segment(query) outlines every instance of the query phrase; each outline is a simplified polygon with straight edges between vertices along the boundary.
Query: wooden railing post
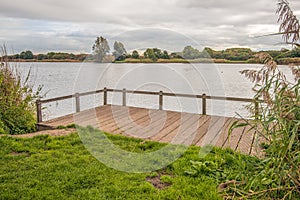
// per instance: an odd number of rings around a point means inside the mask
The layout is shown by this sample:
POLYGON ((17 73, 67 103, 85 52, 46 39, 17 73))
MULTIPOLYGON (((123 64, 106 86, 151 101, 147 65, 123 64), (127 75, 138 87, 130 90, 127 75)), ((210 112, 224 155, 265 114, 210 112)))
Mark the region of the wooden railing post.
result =
POLYGON ((122 105, 125 106, 126 106, 126 90, 127 89, 123 88, 122 95, 122 105))
POLYGON ((37 122, 40 123, 42 122, 42 105, 40 100, 37 100, 36 102, 37 116, 37 122))
POLYGON ((205 115, 206 115, 206 94, 203 94, 202 97, 202 114, 205 115))
POLYGON ((159 91, 159 110, 163 110, 163 91, 159 91))
POLYGON ((107 88, 105 87, 103 91, 104 92, 103 95, 103 105, 107 105, 107 88))
POLYGON ((80 112, 80 97, 79 93, 76 93, 75 96, 76 110, 77 113, 80 112))

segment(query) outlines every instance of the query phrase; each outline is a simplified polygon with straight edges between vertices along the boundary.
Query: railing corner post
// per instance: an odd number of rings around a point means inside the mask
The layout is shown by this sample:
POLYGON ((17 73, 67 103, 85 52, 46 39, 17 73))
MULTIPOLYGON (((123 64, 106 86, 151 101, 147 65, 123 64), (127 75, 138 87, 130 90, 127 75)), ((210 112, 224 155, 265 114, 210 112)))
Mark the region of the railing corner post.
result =
POLYGON ((105 87, 103 91, 104 92, 103 97, 103 105, 107 105, 107 88, 105 87))
POLYGON ((80 97, 79 93, 76 93, 75 96, 76 109, 76 113, 80 112, 80 97))
POLYGON ((37 123, 41 123, 42 121, 42 106, 41 101, 39 98, 36 102, 37 116, 37 123))
POLYGON ((207 100, 205 92, 202 96, 202 114, 205 115, 207 114, 206 109, 206 98, 207 100))
POLYGON ((122 93, 122 105, 125 106, 126 106, 126 88, 123 88, 122 93))
POLYGON ((163 91, 159 91, 159 110, 163 110, 163 91))

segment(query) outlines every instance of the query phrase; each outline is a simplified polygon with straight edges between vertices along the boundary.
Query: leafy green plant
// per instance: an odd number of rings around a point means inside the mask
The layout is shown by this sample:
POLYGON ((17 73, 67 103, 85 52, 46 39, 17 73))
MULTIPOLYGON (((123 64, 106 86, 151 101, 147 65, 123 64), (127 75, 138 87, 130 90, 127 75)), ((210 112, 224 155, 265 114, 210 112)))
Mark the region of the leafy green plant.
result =
POLYGON ((214 176, 219 175, 220 171, 221 173, 223 172, 221 168, 221 167, 223 160, 218 160, 222 162, 220 163, 211 161, 208 160, 204 161, 191 161, 191 163, 192 169, 185 172, 190 175, 196 176, 200 174, 210 175, 214 176))
POLYGON ((35 131, 35 121, 34 102, 39 96, 40 92, 42 88, 40 86, 35 93, 29 82, 30 70, 24 80, 22 78, 16 67, 11 66, 7 61, 5 46, 2 49, 2 55, 0 65, 0 133, 18 134, 22 134, 35 131))
POLYGON ((258 158, 248 156, 239 154, 230 149, 222 150, 217 149, 213 147, 213 150, 204 157, 192 160, 190 160, 190 166, 185 172, 186 175, 191 176, 195 178, 199 178, 205 176, 210 178, 215 181, 219 184, 219 190, 222 191, 230 185, 233 184, 238 184, 240 185, 250 178, 251 174, 255 174, 255 170, 256 166, 260 163, 258 158))

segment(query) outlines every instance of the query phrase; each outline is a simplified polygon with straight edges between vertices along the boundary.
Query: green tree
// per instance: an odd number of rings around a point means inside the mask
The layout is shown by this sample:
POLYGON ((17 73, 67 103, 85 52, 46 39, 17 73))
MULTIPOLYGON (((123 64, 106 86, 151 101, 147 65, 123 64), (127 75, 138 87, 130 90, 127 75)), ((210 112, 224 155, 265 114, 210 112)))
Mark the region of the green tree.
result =
POLYGON ((207 58, 213 58, 214 52, 215 51, 208 47, 205 47, 203 51, 203 54, 206 54, 207 58))
POLYGON ((182 59, 183 57, 182 56, 182 52, 174 52, 170 54, 170 58, 177 58, 182 59))
POLYGON ((53 56, 56 54, 53 52, 48 52, 46 56, 47 56, 48 59, 53 59, 53 56))
POLYGON ((43 54, 38 54, 37 57, 38 60, 42 60, 46 58, 47 57, 43 54))
POLYGON ((161 50, 162 49, 154 48, 153 47, 153 51, 156 57, 156 58, 160 59, 163 58, 163 54, 161 50))
MULTIPOLYGON (((238 61, 243 60, 247 60, 253 57, 253 53, 254 54, 251 49, 247 48, 228 48, 230 49, 226 49, 223 53, 223 57, 224 59, 238 61)), ((213 58, 215 58, 215 56, 213 53, 213 58)))
POLYGON ((170 59, 170 57, 167 51, 165 49, 163 52, 163 59, 170 59))
POLYGON ((132 58, 137 59, 139 59, 140 55, 139 54, 135 49, 132 53, 132 58))
POLYGON ((114 46, 114 48, 115 52, 114 50, 113 54, 115 58, 115 60, 124 60, 126 58, 126 54, 127 52, 123 44, 120 42, 115 41, 114 46))
POLYGON ((108 52, 110 51, 110 46, 109 48, 108 42, 105 38, 101 36, 96 38, 95 42, 92 47, 94 59, 94 61, 99 63, 103 62, 103 60, 108 52))
POLYGON ((148 48, 144 53, 144 57, 147 58, 148 58, 154 61, 154 62, 157 61, 158 58, 156 56, 153 49, 148 48))
POLYGON ((201 56, 201 54, 199 50, 194 48, 191 46, 186 46, 182 52, 184 58, 187 59, 193 59, 200 58, 201 56))
POLYGON ((276 59, 281 58, 291 58, 300 57, 300 48, 298 47, 293 48, 292 50, 286 51, 283 53, 282 53, 276 57, 276 59))
POLYGON ((283 52, 279 50, 270 50, 266 51, 262 51, 260 52, 265 52, 272 56, 274 58, 275 58, 282 54, 283 52))
POLYGON ((19 59, 20 57, 20 55, 18 54, 16 54, 11 57, 14 59, 19 59))
POLYGON ((20 57, 22 59, 33 59, 33 53, 30 51, 29 50, 21 52, 20 57))

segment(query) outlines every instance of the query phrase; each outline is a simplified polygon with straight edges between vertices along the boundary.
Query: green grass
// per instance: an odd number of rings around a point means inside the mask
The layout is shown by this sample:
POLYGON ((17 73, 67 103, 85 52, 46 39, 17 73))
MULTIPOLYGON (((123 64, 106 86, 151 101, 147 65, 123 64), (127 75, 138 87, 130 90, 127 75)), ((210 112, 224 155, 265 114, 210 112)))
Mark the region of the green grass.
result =
MULTIPOLYGON (((61 137, 38 136, 33 138, 23 139, 4 137, 0 137, 0 199, 222 199, 217 190, 218 185, 226 179, 220 179, 213 174, 207 173, 187 173, 197 171, 197 169, 191 165, 191 160, 198 162, 204 161, 199 156, 199 147, 191 147, 175 162, 160 171, 139 174, 122 172, 113 169, 106 166, 93 157, 86 149, 82 143, 80 137, 75 133, 68 136, 61 137), (163 189, 157 189, 152 184, 147 181, 147 177, 155 177, 161 175, 161 182, 171 185, 163 189)), ((144 142, 141 140, 106 134, 111 141, 116 145, 125 150, 133 152, 154 151, 166 145, 155 142, 144 142)), ((229 150, 212 149, 214 150, 207 156, 203 159, 212 161, 221 160, 225 162, 224 168, 227 169, 227 173, 237 170, 237 162, 240 162, 242 157, 252 160, 252 158, 236 154, 229 150)), ((245 168, 252 167, 248 163, 245 168)))

